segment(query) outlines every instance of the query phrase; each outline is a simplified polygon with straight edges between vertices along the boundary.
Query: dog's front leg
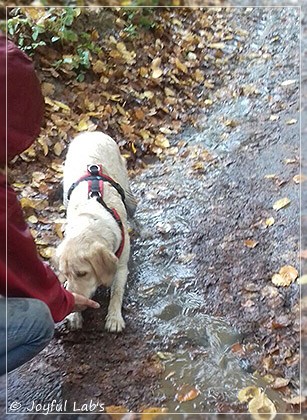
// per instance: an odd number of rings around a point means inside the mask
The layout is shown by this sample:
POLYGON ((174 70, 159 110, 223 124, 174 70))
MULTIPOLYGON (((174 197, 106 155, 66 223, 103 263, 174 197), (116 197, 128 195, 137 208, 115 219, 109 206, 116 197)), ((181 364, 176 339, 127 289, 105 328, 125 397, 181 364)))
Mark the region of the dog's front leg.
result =
POLYGON ((108 309, 108 313, 106 317, 106 321, 105 328, 111 332, 120 332, 125 327, 125 323, 121 313, 123 296, 128 274, 127 266, 123 266, 118 268, 111 289, 111 294, 110 301, 108 309))
POLYGON ((82 314, 79 312, 73 312, 66 317, 66 319, 68 322, 68 329, 72 331, 77 330, 82 328, 83 321, 82 314))

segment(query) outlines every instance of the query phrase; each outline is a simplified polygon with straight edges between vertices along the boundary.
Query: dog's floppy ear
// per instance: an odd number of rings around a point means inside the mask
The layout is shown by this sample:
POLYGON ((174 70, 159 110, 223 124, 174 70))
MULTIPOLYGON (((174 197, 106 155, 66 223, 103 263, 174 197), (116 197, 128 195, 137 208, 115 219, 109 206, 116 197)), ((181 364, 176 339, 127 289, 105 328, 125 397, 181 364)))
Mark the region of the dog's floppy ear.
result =
POLYGON ((90 245, 90 256, 89 260, 96 274, 97 278, 101 284, 107 287, 111 286, 117 267, 118 258, 112 253, 103 245, 98 242, 94 242, 94 243, 90 245))

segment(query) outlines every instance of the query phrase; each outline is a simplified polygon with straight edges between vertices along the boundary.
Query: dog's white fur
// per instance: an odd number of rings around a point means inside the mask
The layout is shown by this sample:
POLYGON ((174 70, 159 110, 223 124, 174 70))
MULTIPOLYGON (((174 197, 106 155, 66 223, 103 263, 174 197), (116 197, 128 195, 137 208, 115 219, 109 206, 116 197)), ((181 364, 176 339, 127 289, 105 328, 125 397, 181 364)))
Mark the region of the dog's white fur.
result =
MULTIPOLYGON (((117 190, 107 182, 104 183, 104 190, 103 199, 109 208, 115 208, 119 215, 123 224, 125 233, 125 244, 119 260, 115 255, 121 243, 122 237, 121 231, 117 223, 110 213, 94 198, 88 199, 88 183, 84 181, 79 183, 72 192, 69 202, 67 196, 70 186, 86 173, 87 166, 91 164, 101 164, 104 172, 122 186, 126 196, 125 202, 129 213, 134 214, 136 203, 130 190, 125 160, 120 154, 119 148, 112 138, 100 132, 88 132, 78 135, 70 144, 64 167, 64 203, 67 207, 67 222, 65 232, 65 238, 58 248, 56 254, 59 267, 60 275, 68 290, 91 298, 100 284, 111 288, 111 294, 105 328, 110 331, 121 331, 125 326, 121 311, 123 295, 128 273, 128 263, 130 248, 130 242, 127 227, 127 213, 121 197, 117 190)), ((76 311, 68 316, 71 329, 77 329, 82 327, 82 315, 76 311)))

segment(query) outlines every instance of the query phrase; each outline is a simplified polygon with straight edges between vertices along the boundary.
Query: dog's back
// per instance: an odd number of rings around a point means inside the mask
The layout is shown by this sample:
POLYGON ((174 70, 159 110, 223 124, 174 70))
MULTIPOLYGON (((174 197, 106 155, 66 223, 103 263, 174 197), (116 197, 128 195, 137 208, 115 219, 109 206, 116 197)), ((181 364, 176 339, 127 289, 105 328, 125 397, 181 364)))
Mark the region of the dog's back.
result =
POLYGON ((64 203, 67 204, 67 194, 70 186, 86 173, 87 166, 91 164, 101 164, 104 172, 122 186, 126 196, 126 203, 129 215, 133 215, 136 207, 136 202, 132 194, 129 186, 128 177, 125 159, 121 155, 117 144, 111 137, 101 132, 87 132, 79 135, 73 140, 69 147, 65 162, 64 171, 64 203))

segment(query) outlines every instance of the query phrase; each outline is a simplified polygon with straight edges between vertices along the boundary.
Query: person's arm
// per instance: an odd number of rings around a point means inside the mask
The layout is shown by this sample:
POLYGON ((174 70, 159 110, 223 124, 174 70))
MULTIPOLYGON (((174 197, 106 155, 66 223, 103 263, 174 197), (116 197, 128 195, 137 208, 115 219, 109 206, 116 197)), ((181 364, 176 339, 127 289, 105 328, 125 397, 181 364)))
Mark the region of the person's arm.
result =
MULTIPOLYGON (((55 322, 58 322, 65 318, 70 312, 83 310, 87 307, 98 308, 98 303, 79 295, 73 294, 63 288, 51 267, 42 261, 37 253, 36 246, 31 234, 23 218, 23 213, 14 191, 8 186, 7 199, 7 296, 36 298, 45 302, 48 306, 55 322)), ((4 239, 5 235, 5 220, 3 220, 3 211, 1 211, 2 219, 0 222, 0 234, 4 239)), ((1 275, 0 293, 4 294, 5 284, 1 275)), ((2 261, 6 261, 3 247, 0 248, 0 257, 2 261)))

